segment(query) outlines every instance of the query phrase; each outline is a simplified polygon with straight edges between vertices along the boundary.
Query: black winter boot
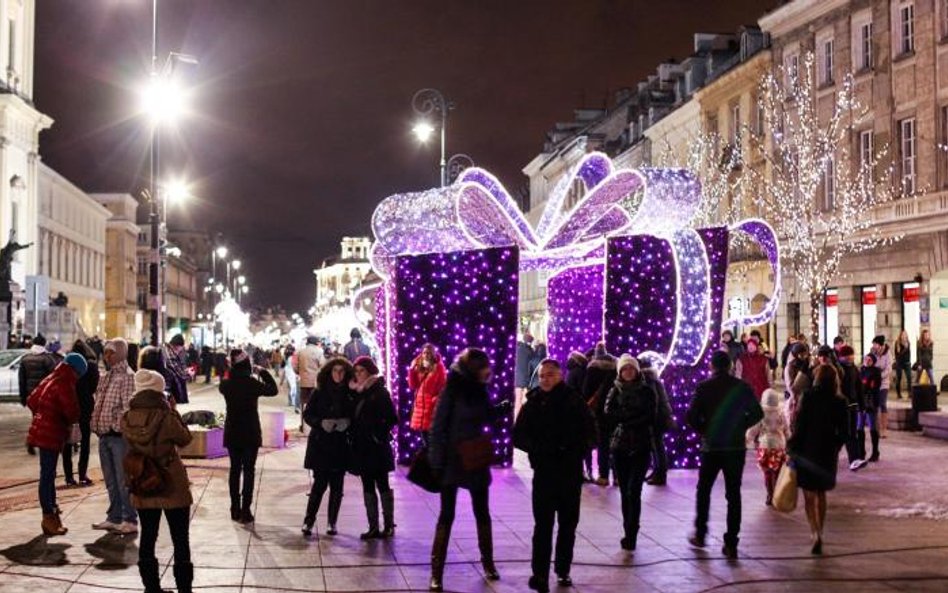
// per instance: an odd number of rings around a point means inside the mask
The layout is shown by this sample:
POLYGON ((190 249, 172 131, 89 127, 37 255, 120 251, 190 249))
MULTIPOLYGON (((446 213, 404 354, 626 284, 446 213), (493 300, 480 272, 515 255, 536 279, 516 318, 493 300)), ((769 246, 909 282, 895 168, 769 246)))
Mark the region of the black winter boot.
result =
POLYGON ((157 559, 139 560, 138 565, 139 571, 142 582, 145 588, 145 593, 170 593, 165 590, 161 589, 159 566, 157 559))
POLYGON ((481 556, 481 563, 487 580, 492 581, 500 580, 500 576, 494 563, 493 553, 492 532, 492 523, 488 521, 476 523, 479 549, 481 556))
POLYGON ((435 592, 439 592, 443 591, 443 576, 451 530, 451 525, 445 525, 437 523, 434 540, 432 545, 431 560, 431 577, 429 585, 429 591, 435 592))
POLYGON ((327 512, 328 518, 328 526, 327 533, 330 535, 335 535, 338 516, 340 511, 343 496, 342 492, 337 494, 332 492, 330 493, 327 512))
POLYGON ((384 527, 382 533, 382 537, 387 538, 393 537, 396 526, 394 522, 394 490, 390 490, 380 494, 384 527))
POLYGON ((857 433, 856 439, 857 459, 863 460, 866 459, 866 447, 865 438, 866 440, 865 430, 858 430, 857 433))
POLYGON ((872 455, 869 459, 870 462, 878 462, 880 458, 879 441, 880 443, 880 433, 877 431, 870 431, 871 440, 873 451, 872 455))
POLYGON ((364 501, 367 516, 368 526, 368 531, 360 535, 360 539, 365 540, 378 539, 381 535, 379 528, 379 500, 376 492, 373 487, 371 491, 367 490, 363 491, 364 501))
POLYGON ((192 587, 194 572, 194 567, 192 563, 187 563, 177 564, 174 565, 173 571, 176 583, 177 593, 192 593, 192 587))

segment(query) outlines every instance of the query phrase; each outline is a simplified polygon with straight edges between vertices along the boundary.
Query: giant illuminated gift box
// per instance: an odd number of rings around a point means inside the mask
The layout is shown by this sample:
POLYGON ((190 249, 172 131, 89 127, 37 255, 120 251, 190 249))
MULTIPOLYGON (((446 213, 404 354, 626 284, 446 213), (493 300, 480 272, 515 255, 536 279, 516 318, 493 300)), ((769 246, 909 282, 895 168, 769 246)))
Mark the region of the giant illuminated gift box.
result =
MULTIPOLYGON (((372 223, 376 240, 371 255, 374 270, 387 281, 377 297, 376 332, 390 384, 395 385, 400 413, 399 458, 405 461, 421 441, 406 429, 414 395, 400 384, 421 344, 432 335, 451 343, 454 335, 514 346, 517 324, 508 325, 505 311, 516 304, 516 281, 498 259, 504 248, 519 249, 519 271, 541 271, 549 274, 549 352, 563 362, 571 350, 588 350, 604 336, 611 351, 648 357, 668 384, 676 415, 680 418, 695 383, 707 375, 707 366, 721 323, 729 228, 694 230, 689 227, 701 200, 700 184, 690 172, 678 169, 616 169, 606 155, 591 153, 584 156, 552 190, 537 225, 532 225, 497 179, 481 168, 466 169, 452 186, 389 197, 375 210, 372 223), (466 281, 477 287, 492 283, 491 268, 505 284, 500 290, 477 291, 480 307, 469 309, 454 297, 464 292, 455 288, 466 281), (579 182, 587 189, 582 199, 570 208, 567 198, 579 182), (485 272, 478 277, 444 257, 460 258, 485 272), (435 293, 451 296, 444 313, 435 316, 435 293), (493 306, 499 322, 492 326, 483 317, 493 306)), ((779 286, 778 252, 773 232, 764 222, 751 220, 729 229, 747 234, 761 245, 775 272, 775 292, 765 311, 756 317, 725 321, 751 326, 770 320, 776 308, 779 286)), ((683 429, 668 436, 675 467, 694 467, 695 437, 683 429)), ((499 460, 509 461, 508 419, 494 428, 499 460)), ((512 356, 494 364, 514 366, 512 356)), ((493 397, 507 397, 505 384, 493 397)))

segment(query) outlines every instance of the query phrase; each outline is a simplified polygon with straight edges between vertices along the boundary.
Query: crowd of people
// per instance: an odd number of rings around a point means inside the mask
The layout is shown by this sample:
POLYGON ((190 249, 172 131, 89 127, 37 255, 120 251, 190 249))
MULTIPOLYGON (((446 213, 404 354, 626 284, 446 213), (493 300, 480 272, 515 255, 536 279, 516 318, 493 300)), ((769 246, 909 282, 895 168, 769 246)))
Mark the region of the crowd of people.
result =
MULTIPOLYGON (((609 354, 602 342, 588 352, 572 352, 563 365, 527 334, 518 345, 516 402, 492 403, 488 391, 494 367, 485 351, 467 347, 448 367, 434 344, 424 344, 405 373, 414 397, 409 424, 425 443, 420 455, 436 480, 441 504, 432 542, 430 591, 441 591, 459 490, 470 492, 483 571, 489 581, 501 578, 493 556, 493 534, 489 500, 493 444, 486 430, 497 418, 514 412, 513 445, 525 452, 533 471, 534 526, 530 589, 549 592, 551 565, 559 585, 568 587, 583 483, 619 486, 622 522, 618 546, 630 552, 637 548, 644 484, 665 485, 668 469, 664 435, 677 427, 667 392, 649 358, 609 354)), ((835 488, 839 451, 845 446, 853 472, 879 460, 888 390, 893 372, 933 382, 931 334, 925 329, 918 343, 916 364, 905 358, 907 336, 900 333, 892 353, 884 337, 879 335, 857 369, 853 349, 842 340, 814 350, 799 336, 788 342, 780 362, 756 331, 738 340, 727 330, 711 358, 711 376, 697 386, 683 419, 701 438, 694 529, 688 541, 697 548, 706 546, 712 489, 719 474, 723 475, 728 521, 722 552, 729 560, 737 557, 741 524, 741 484, 748 445, 753 446, 771 505, 779 472, 788 461, 795 467, 812 536, 812 554, 822 554, 827 492, 835 488), (773 388, 781 365, 785 394, 773 388)), ((87 342, 77 341, 66 356, 50 351, 38 335, 19 368, 22 401, 34 415, 26 442, 39 455, 41 527, 47 537, 66 533, 56 501, 56 466, 62 456, 68 484, 87 485, 90 436, 95 433, 109 503, 104 519, 92 528, 128 535, 140 532, 138 569, 147 591, 161 590, 154 545, 163 513, 174 543, 174 574, 179 591, 190 591, 193 578, 188 530, 192 501, 187 474, 177 450, 192 439, 176 405, 188 402, 187 382, 193 351, 179 334, 162 347, 133 348, 121 337, 103 343, 101 356, 87 342), (78 482, 74 482, 71 459, 74 443, 80 447, 78 482)), ((331 349, 314 337, 300 348, 236 349, 229 352, 218 388, 227 406, 223 440, 229 454, 230 517, 235 523, 252 524, 255 466, 262 442, 258 398, 278 395, 279 381, 289 383, 289 405, 300 411, 301 431, 309 430, 303 466, 313 474, 301 530, 304 537, 312 537, 323 498, 328 493, 325 534, 336 536, 346 473, 360 477, 367 525, 363 541, 395 537, 395 494, 389 479, 396 466, 392 435, 399 418, 390 391, 358 329, 346 346, 331 349)))

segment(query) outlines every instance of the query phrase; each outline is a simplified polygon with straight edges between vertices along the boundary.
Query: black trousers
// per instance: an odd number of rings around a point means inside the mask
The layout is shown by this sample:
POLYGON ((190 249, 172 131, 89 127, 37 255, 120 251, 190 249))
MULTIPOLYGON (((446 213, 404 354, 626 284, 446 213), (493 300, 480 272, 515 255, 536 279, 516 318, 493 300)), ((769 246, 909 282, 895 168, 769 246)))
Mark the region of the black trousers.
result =
POLYGON ((228 449, 230 461, 229 482, 229 488, 232 507, 250 510, 252 504, 255 481, 255 466, 259 449, 255 447, 233 447, 228 449), (242 489, 241 486, 241 478, 243 478, 242 489))
POLYGON ((170 509, 138 509, 140 527, 139 550, 139 561, 156 560, 155 551, 162 511, 166 517, 173 543, 175 564, 179 566, 191 563, 189 535, 190 506, 170 509))
POLYGON ((608 480, 610 476, 610 470, 613 469, 611 450, 610 446, 613 427, 609 421, 604 418, 597 418, 598 432, 599 439, 597 449, 597 459, 599 478, 608 480))
MULTIPOLYGON (((79 424, 81 436, 79 452, 78 473, 80 480, 88 477, 88 469, 90 453, 90 447, 91 431, 90 422, 84 422, 80 421, 79 424)), ((65 443, 62 453, 63 470, 66 480, 70 482, 74 480, 74 475, 72 459, 72 454, 73 444, 65 443)))
POLYGON ((849 426, 847 439, 845 445, 847 453, 847 459, 851 465, 855 460, 862 459, 864 455, 861 451, 861 446, 859 441, 857 428, 859 411, 857 406, 853 405, 848 407, 849 426))
POLYGON ((668 457, 664 438, 665 432, 654 431, 653 436, 652 469, 656 477, 665 478, 668 471, 668 457))
POLYGON ((367 475, 363 474, 360 478, 362 483, 364 493, 372 493, 376 491, 381 495, 392 490, 389 481, 389 476, 388 472, 379 474, 371 474, 367 475))
POLYGON ((701 465, 698 478, 695 527, 697 535, 702 536, 706 535, 709 516, 711 493, 718 474, 723 472, 725 485, 725 494, 727 502, 727 532, 724 536, 725 544, 737 547, 739 540, 742 510, 741 493, 742 476, 746 458, 746 450, 706 452, 701 454, 701 465))
POLYGON ((641 510, 641 495, 645 479, 651 459, 651 452, 646 450, 630 454, 617 452, 613 454, 613 460, 620 489, 624 537, 635 540, 639 529, 641 510))
POLYGON ((345 471, 313 471, 314 480, 311 489, 305 518, 305 522, 310 525, 314 524, 323 496, 328 488, 330 492, 328 511, 328 524, 334 526, 337 521, 339 510, 342 502, 345 471))
MULTIPOLYGON (((441 489, 440 499, 441 505, 437 524, 449 527, 454 523, 457 499, 459 486, 446 486, 441 489)), ((485 487, 470 490, 473 512, 476 523, 481 524, 490 523, 491 519, 489 509, 489 487, 485 487)))
POLYGON ((546 582, 549 578, 554 522, 558 523, 554 565, 556 575, 569 576, 572 564, 576 529, 579 521, 582 484, 579 471, 570 477, 564 476, 562 471, 539 470, 534 473, 532 493, 532 509, 535 523, 532 542, 532 573, 542 582, 546 582))

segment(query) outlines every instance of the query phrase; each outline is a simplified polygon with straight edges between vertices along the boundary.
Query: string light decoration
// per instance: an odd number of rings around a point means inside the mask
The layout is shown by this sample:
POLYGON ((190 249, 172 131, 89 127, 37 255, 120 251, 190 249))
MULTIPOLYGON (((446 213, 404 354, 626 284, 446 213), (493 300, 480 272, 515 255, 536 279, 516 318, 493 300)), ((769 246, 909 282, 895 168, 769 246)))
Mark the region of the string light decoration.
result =
POLYGON ((548 280, 548 306, 550 322, 547 331, 548 352, 551 357, 564 362, 573 350, 585 352, 593 348, 603 335, 604 277, 604 264, 594 264, 566 269, 548 280))
POLYGON ((773 296, 769 299, 761 312, 742 317, 730 318, 723 323, 723 327, 732 327, 736 325, 744 327, 765 324, 775 317, 782 290, 782 279, 780 265, 780 253, 779 244, 774 229, 763 220, 755 219, 749 219, 736 224, 730 227, 732 239, 737 236, 746 236, 752 240, 759 246, 770 265, 773 272, 774 280, 773 296))
POLYGON ((686 427, 685 414, 697 384, 708 377, 710 360, 721 325, 727 264, 729 233, 726 227, 697 230, 708 264, 708 290, 707 329, 699 358, 692 364, 677 362, 682 359, 663 352, 675 352, 680 297, 678 287, 681 267, 689 265, 681 253, 675 259, 672 241, 653 236, 643 235, 612 238, 607 241, 605 312, 605 338, 607 349, 614 354, 627 353, 651 359, 660 370, 679 429, 665 435, 671 465, 676 468, 695 468, 699 462, 699 438, 686 427))
MULTIPOLYGON (((408 463, 422 444, 421 435, 409 429, 414 396, 407 379, 410 366, 424 344, 430 342, 437 347, 448 365, 465 347, 481 347, 492 360, 493 376, 488 390, 493 404, 506 400, 513 402, 513 382, 518 314, 519 253, 515 246, 480 250, 397 257, 393 278, 389 282, 389 307, 379 320, 390 337, 387 348, 389 385, 396 400, 399 418, 397 453, 400 463, 408 463)), ((512 462, 512 413, 496 420, 491 428, 497 464, 508 465, 512 462)))
POLYGON ((806 52, 797 71, 781 68, 765 76, 761 83, 759 105, 764 121, 764 134, 749 134, 750 149, 764 160, 766 167, 749 169, 759 187, 765 188, 756 198, 762 217, 772 225, 781 242, 781 264, 810 304, 810 326, 813 340, 818 341, 820 300, 825 289, 839 277, 840 263, 849 256, 899 241, 901 236, 883 235, 881 229, 873 220, 873 211, 900 195, 909 196, 918 190, 912 177, 903 176, 901 185, 894 181, 894 166, 887 146, 875 148, 872 154, 852 154, 852 142, 867 125, 872 130, 872 113, 858 101, 853 76, 847 72, 836 86, 835 99, 831 106, 823 105, 815 84, 813 52, 806 52))

